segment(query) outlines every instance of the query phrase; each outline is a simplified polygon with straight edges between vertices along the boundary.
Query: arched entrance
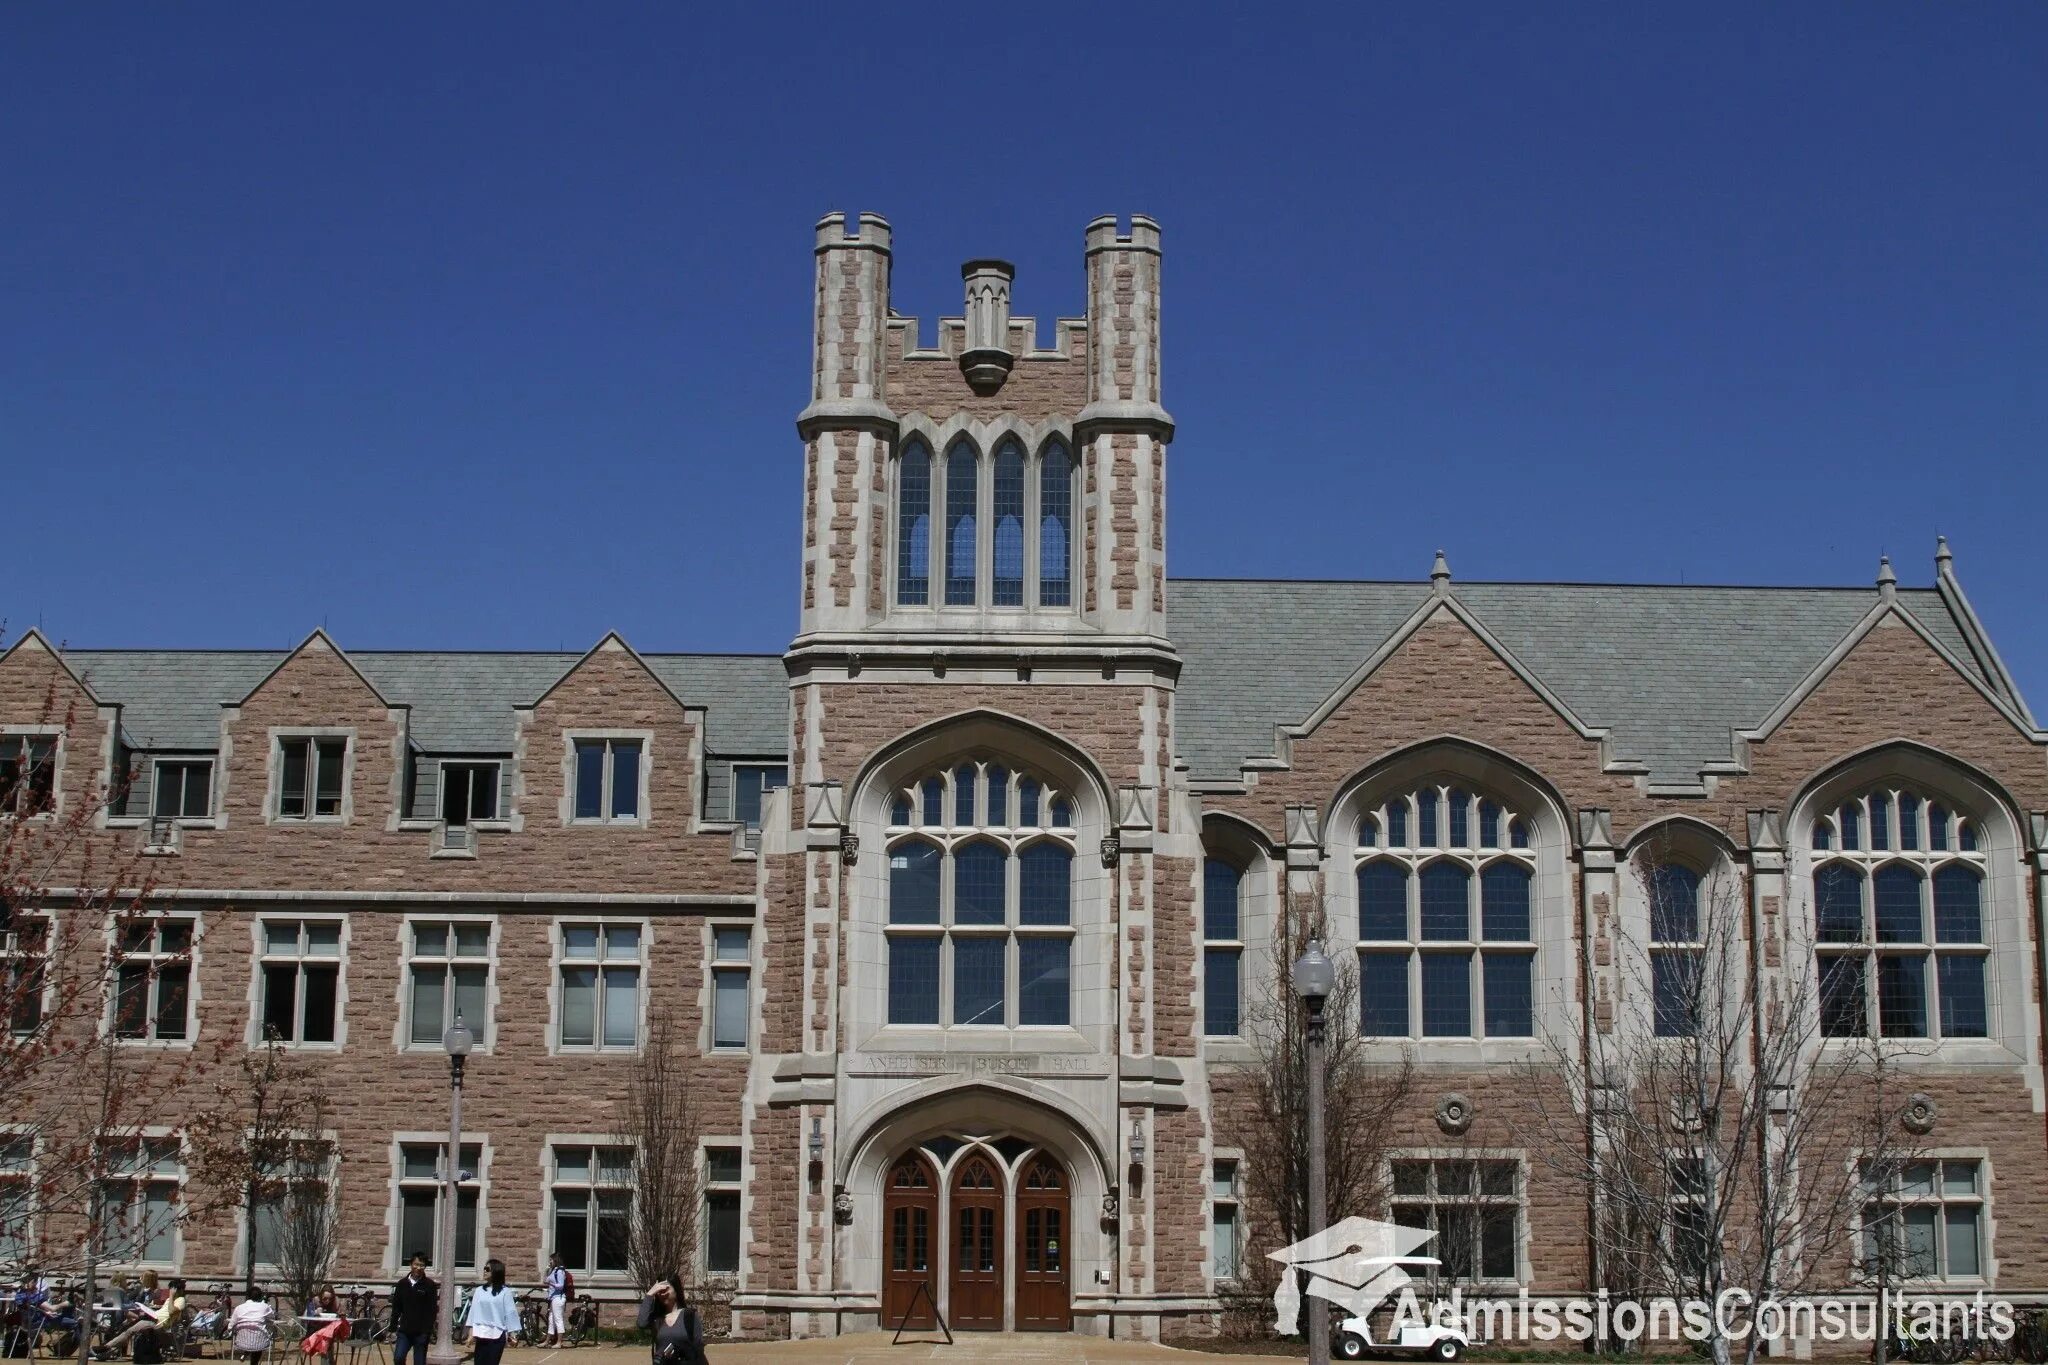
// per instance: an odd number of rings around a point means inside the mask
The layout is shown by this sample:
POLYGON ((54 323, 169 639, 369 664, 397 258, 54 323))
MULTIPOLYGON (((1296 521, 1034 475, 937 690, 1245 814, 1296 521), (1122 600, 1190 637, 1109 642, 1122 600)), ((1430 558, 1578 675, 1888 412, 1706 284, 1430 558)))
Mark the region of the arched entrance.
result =
POLYGON ((882 1328, 930 1329, 940 1311, 951 1328, 962 1331, 1072 1331, 1072 1281, 1076 1262, 1073 1171, 1062 1153, 1019 1135, 940 1134, 902 1152, 885 1168, 882 1207, 882 1328))
POLYGON ((1072 1324, 1069 1261, 1071 1255, 1069 1179, 1060 1163, 1041 1152, 1028 1157, 1018 1184, 1016 1202, 1018 1231, 1016 1323, 1018 1330, 1068 1331, 1072 1324))
POLYGON ((930 1160, 914 1150, 893 1164, 887 1177, 884 1201, 884 1310, 887 1321, 925 1330, 935 1325, 937 1290, 931 1271, 931 1257, 935 1248, 939 1205, 937 1181, 930 1160), (922 1296, 917 1291, 921 1285, 927 1290, 922 1296))
POLYGON ((954 1231, 949 1288, 951 1325, 960 1330, 1000 1330, 1003 1325, 1004 1295, 1004 1189, 993 1154, 975 1150, 967 1154, 956 1167, 951 1188, 951 1226, 954 1231))

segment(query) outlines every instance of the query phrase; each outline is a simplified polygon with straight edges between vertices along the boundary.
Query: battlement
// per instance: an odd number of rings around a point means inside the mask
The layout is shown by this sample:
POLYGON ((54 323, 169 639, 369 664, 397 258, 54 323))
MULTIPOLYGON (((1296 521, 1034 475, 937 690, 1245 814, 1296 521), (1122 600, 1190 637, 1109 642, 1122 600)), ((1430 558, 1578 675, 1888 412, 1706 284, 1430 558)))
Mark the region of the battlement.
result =
POLYGON ((1118 233, 1119 221, 1116 215, 1102 215, 1091 221, 1085 230, 1086 253, 1091 255, 1098 252, 1118 249, 1147 252, 1157 255, 1161 252, 1160 227, 1156 221, 1145 215, 1133 214, 1130 218, 1130 232, 1118 233))
POLYGON ((887 252, 891 250, 892 228, 885 217, 872 213, 859 213, 852 221, 850 230, 848 215, 836 211, 824 215, 816 224, 816 250, 821 252, 830 249, 862 248, 887 252))

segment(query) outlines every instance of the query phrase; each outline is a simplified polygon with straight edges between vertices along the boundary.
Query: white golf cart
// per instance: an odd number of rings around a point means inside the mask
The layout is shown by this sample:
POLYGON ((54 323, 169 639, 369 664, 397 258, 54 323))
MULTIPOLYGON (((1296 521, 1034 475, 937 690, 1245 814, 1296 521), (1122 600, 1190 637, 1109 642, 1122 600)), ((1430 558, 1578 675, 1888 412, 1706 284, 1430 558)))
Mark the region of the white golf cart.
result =
MULTIPOLYGON (((1380 1341, 1375 1338, 1369 1315, 1348 1317, 1340 1325, 1331 1349, 1335 1357, 1346 1360, 1359 1360, 1382 1356, 1426 1356, 1441 1362, 1455 1362, 1472 1343, 1468 1334, 1462 1327, 1443 1322, 1405 1323, 1394 1329, 1394 1340, 1380 1341)), ((1401 1266, 1425 1269, 1438 1267, 1441 1263, 1436 1257, 1399 1257, 1401 1266)))

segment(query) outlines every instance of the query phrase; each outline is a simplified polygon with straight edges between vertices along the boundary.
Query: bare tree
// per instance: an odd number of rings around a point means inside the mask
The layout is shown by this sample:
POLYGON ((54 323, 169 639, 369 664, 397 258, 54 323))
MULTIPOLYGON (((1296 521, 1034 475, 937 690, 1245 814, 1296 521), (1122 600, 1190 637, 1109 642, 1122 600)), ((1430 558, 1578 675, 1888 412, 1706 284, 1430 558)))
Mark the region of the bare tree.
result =
MULTIPOLYGON (((1271 982, 1248 1002, 1242 1029, 1256 1056, 1238 1068, 1248 1090, 1250 1115, 1243 1139, 1248 1175, 1246 1192, 1254 1240, 1268 1250, 1308 1236, 1308 1069, 1305 1012, 1287 984, 1292 957, 1284 940, 1275 951, 1271 982)), ((1413 1066, 1405 1052, 1384 1062, 1371 1057, 1358 1027, 1358 979, 1355 959, 1339 954, 1336 986, 1327 1002, 1323 1066, 1325 1113, 1326 1207, 1329 1221, 1374 1214, 1384 1206, 1387 1193, 1387 1153, 1415 1089, 1413 1066)), ((1248 1279, 1270 1294, 1279 1268, 1250 1246, 1242 1264, 1248 1279)))
POLYGON ((187 1128, 195 1188, 210 1193, 213 1204, 239 1212, 245 1293, 254 1288, 259 1260, 274 1263, 296 1291, 304 1278, 307 1299, 332 1260, 334 1232, 331 1204, 332 1143, 325 1130, 327 1109, 319 1074, 273 1035, 216 1074, 212 1102, 187 1128))
POLYGON ((34 722, 35 733, 0 736, 0 884, 0 1096, 8 1096, 9 1130, 0 1149, 0 1262, 15 1260, 83 1278, 88 1297, 104 1262, 131 1261, 202 1210, 179 1189, 175 1167, 183 1159, 178 1139, 151 1128, 219 1059, 218 1047, 137 1048, 134 1038, 186 1036, 192 944, 182 921, 161 918, 158 880, 138 841, 108 830, 105 817, 123 806, 126 774, 104 781, 92 773, 91 746, 78 742, 91 711, 70 695, 68 677, 53 653, 37 713, 8 718, 34 722))
MULTIPOLYGON (((1528 1069, 1527 1093, 1546 1137, 1542 1160, 1585 1190, 1591 1210, 1596 1279, 1617 1303, 1718 1302, 1724 1290, 1745 1290, 1751 1301, 1845 1287, 1870 1176, 1896 1170, 1911 1148, 1892 1081, 1903 1047, 1887 1039, 1824 1035, 1823 1015, 1839 1003, 1824 999, 1817 959, 1794 939, 1782 945, 1782 965, 1765 973, 1743 879, 1725 872, 1698 882, 1668 874, 1659 850, 1648 850, 1623 872, 1637 879, 1652 922, 1649 936, 1616 932, 1610 941, 1618 988, 1580 1034, 1546 1037, 1546 1058, 1528 1069)), ((1717 1334, 1706 1343, 1718 1365, 1727 1365, 1737 1346, 1717 1334)), ((1741 1359, 1751 1363, 1766 1344, 1752 1331, 1740 1344, 1741 1359)))
POLYGON ((687 1063, 688 1034, 678 1026, 671 1010, 659 1009, 650 1017, 647 1041, 632 1068, 628 1096, 615 1142, 632 1150, 633 1195, 627 1261, 638 1285, 646 1285, 673 1272, 687 1275, 695 1260, 699 1223, 698 1120, 687 1063))

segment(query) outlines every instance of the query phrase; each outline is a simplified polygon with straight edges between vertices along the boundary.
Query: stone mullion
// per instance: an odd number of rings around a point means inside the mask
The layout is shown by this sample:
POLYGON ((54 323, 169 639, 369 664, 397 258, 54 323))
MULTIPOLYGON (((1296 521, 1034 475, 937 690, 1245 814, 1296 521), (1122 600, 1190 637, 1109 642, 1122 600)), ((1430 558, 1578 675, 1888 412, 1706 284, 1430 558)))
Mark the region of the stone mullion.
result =
MULTIPOLYGON (((1603 1119, 1605 1113, 1625 1111, 1633 1097, 1610 1095, 1605 1085, 1595 1085, 1595 1059, 1615 1025, 1614 1007, 1620 991, 1617 943, 1619 928, 1618 897, 1618 858, 1611 831, 1611 814, 1607 809, 1591 808, 1579 811, 1579 918, 1580 966, 1578 1031, 1585 1085, 1586 1123, 1596 1169, 1612 1141, 1603 1119)), ((1602 1281, 1600 1229, 1601 1205, 1599 1179, 1593 1180, 1586 1192, 1590 1275, 1596 1287, 1602 1281)))
MULTIPOLYGON (((1790 903, 1788 867, 1779 811, 1767 808, 1749 812, 1747 857, 1749 960, 1752 988, 1752 1066, 1769 1056, 1767 1039, 1780 1028, 1804 1026, 1783 1016, 1788 1008, 1802 1008, 1805 1002, 1788 998, 1798 979, 1790 964, 1801 937, 1793 932, 1787 918, 1790 903)), ((1767 1124, 1755 1151, 1760 1188, 1767 1188, 1771 1169, 1783 1169, 1783 1131, 1780 1117, 1787 1113, 1793 1097, 1788 1084, 1773 1084, 1765 1077, 1766 1092, 1760 1120, 1767 1124)), ((1785 1279, 1796 1283, 1802 1251, 1796 1226, 1790 1232, 1785 1279)), ((1769 1344, 1767 1355, 1810 1354, 1811 1340, 1799 1339, 1769 1344)))

